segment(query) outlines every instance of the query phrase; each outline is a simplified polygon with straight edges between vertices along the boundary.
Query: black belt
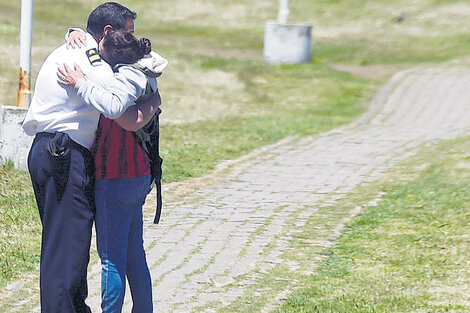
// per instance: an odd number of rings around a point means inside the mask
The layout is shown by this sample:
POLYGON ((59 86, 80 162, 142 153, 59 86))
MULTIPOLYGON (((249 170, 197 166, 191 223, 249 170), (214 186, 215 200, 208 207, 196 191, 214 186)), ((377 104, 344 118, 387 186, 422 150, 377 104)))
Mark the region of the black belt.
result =
POLYGON ((55 133, 47 132, 40 132, 36 134, 36 138, 43 138, 41 137, 53 138, 57 136, 59 134, 63 134, 67 136, 68 138, 68 143, 70 147, 83 153, 83 154, 87 154, 92 157, 91 151, 80 144, 71 139, 68 134, 67 134, 63 132, 53 132, 55 133))

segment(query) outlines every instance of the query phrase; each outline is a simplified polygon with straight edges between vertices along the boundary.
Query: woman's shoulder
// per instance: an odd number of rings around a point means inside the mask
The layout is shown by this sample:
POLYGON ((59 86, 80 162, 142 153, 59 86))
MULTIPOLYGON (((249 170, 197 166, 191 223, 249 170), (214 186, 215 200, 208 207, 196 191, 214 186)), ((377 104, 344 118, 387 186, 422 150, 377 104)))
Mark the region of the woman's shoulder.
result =
POLYGON ((117 64, 113 69, 115 73, 116 76, 122 76, 134 79, 135 78, 146 78, 146 76, 144 72, 134 63, 135 64, 117 64))
POLYGON ((168 64, 168 60, 156 52, 155 51, 151 51, 149 55, 139 60, 137 63, 139 65, 146 68, 150 71, 156 73, 161 74, 168 64))

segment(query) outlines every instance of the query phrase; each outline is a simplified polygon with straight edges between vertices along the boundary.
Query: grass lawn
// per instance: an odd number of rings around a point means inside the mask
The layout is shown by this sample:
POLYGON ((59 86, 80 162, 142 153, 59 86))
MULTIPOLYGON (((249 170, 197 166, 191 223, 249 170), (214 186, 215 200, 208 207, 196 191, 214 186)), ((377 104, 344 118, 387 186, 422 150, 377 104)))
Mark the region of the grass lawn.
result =
POLYGON ((35 269, 39 263, 39 255, 41 231, 40 223, 33 192, 29 182, 29 176, 26 172, 15 170, 8 165, 0 165, 0 214, 1 218, 0 223, 0 289, 13 278, 17 277, 21 273, 30 271, 35 269))
MULTIPOLYGON (((450 62, 469 63, 470 41, 468 37, 470 4, 465 1, 437 0, 347 0, 343 1, 311 0, 291 1, 291 21, 309 22, 313 25, 314 59, 309 64, 273 66, 265 64, 262 56, 264 23, 276 17, 277 3, 269 0, 239 1, 162 0, 157 3, 147 0, 120 1, 137 12, 136 35, 151 38, 155 49, 170 60, 169 66, 158 82, 163 100, 161 122, 161 152, 164 159, 164 183, 179 181, 209 173, 220 162, 236 158, 258 147, 275 142, 287 136, 314 134, 351 122, 366 110, 368 101, 393 72, 416 64, 450 62)), ((1 258, 0 288, 16 277, 35 268, 39 258, 40 228, 28 175, 4 165, 0 168, 1 258)), ((103 1, 93 0, 35 0, 34 5, 33 66, 32 83, 43 60, 62 40, 68 26, 83 26, 90 11, 103 1)), ((16 101, 19 57, 19 1, 0 0, 0 51, 4 57, 0 59, 0 98, 3 104, 14 105, 16 101)), ((300 310, 318 305, 310 303, 314 297, 294 295, 284 308, 289 311, 293 302, 300 310)), ((423 181, 440 173, 437 164, 436 171, 430 171, 423 181)), ((406 200, 417 204, 417 195, 412 196, 406 200)), ((316 288, 313 284, 305 287, 305 293, 316 288)), ((351 224, 351 231, 361 225, 351 224)), ((347 266, 347 262, 330 262, 347 266)), ((441 201, 454 201, 451 197, 441 201)))
POLYGON ((470 286, 470 275, 468 268, 470 261, 470 238, 468 228, 470 218, 470 138, 446 142, 422 153, 398 172, 388 177, 377 187, 386 193, 378 205, 367 208, 360 216, 347 225, 347 229, 334 247, 330 249, 329 256, 322 262, 314 275, 300 278, 302 287, 288 298, 277 312, 470 312, 468 293, 470 286), (425 171, 414 173, 415 178, 404 184, 395 182, 400 180, 400 175, 408 175, 413 166, 418 167, 427 164, 425 171))

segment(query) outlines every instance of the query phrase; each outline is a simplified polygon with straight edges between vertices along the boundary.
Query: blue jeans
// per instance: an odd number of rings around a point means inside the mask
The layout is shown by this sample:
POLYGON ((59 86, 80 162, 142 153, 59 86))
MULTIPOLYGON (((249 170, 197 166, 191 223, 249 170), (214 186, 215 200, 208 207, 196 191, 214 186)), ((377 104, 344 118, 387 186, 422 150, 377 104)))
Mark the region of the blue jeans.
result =
POLYGON ((146 260, 143 244, 143 232, 142 207, 149 189, 150 176, 143 177, 103 180, 97 180, 95 185, 97 248, 101 259, 102 269, 102 302, 101 306, 104 313, 121 312, 126 288, 126 275, 130 286, 133 303, 132 313, 144 313, 153 312, 151 279, 146 260))

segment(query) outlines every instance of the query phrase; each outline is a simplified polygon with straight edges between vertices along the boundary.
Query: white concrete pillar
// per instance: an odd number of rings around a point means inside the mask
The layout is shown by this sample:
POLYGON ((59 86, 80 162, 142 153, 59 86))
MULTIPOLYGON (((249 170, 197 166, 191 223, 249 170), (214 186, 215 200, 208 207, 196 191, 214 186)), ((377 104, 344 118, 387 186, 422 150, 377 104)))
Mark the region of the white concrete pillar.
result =
POLYGON ((33 141, 33 137, 26 135, 22 127, 22 122, 24 119, 27 111, 21 108, 18 108, 14 106, 4 106, 0 105, 0 164, 7 162, 9 160, 13 162, 16 168, 23 170, 27 170, 27 159, 29 151, 33 141))
POLYGON ((288 23, 289 15, 289 0, 280 0, 279 6, 278 21, 281 24, 286 24, 288 23))
POLYGON ((33 13, 33 0, 21 0, 21 14, 20 37, 20 65, 19 80, 18 103, 18 107, 22 108, 26 108, 30 105, 31 95, 30 85, 31 77, 31 61, 32 39, 33 13))
POLYGON ((312 26, 305 24, 284 24, 273 22, 267 22, 266 24, 264 38, 264 56, 266 62, 276 64, 283 63, 288 64, 307 63, 311 61, 312 57, 312 43, 311 34, 312 26))

